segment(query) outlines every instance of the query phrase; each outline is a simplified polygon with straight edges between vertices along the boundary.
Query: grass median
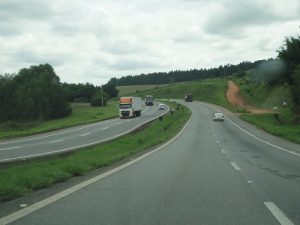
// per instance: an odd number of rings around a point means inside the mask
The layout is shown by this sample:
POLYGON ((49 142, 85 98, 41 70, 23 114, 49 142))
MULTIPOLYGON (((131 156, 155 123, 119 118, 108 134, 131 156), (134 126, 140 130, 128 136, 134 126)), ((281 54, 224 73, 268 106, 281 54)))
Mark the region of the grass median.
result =
MULTIPOLYGON (((62 182, 67 180, 74 176, 80 176, 92 170, 102 167, 110 165, 136 153, 167 141, 180 131, 191 115, 191 111, 184 106, 180 106, 179 110, 175 110, 173 114, 168 114, 164 116, 162 121, 156 120, 144 126, 138 130, 114 141, 96 146, 78 150, 63 156, 57 156, 51 159, 42 159, 16 163, 3 166, 0 171, 0 201, 10 200, 21 196, 32 191, 48 187, 55 183, 62 182)), ((174 103, 169 103, 171 107, 176 108, 174 103)))

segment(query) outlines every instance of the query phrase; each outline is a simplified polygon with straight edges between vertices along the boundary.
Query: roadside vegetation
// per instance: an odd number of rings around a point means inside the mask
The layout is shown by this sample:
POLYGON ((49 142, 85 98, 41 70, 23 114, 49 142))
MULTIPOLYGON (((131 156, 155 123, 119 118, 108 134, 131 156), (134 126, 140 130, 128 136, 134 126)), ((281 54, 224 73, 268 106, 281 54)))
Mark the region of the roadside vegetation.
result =
POLYGON ((300 144, 300 117, 297 116, 288 109, 285 109, 279 113, 269 114, 271 113, 265 114, 244 114, 240 116, 243 119, 248 122, 252 123, 258 127, 272 134, 289 140, 300 144))
POLYGON ((5 139, 15 137, 27 136, 29 135, 51 131, 69 127, 90 123, 112 118, 118 116, 117 101, 111 101, 113 102, 108 102, 106 106, 102 108, 100 107, 93 107, 88 103, 72 103, 71 105, 73 114, 65 118, 42 121, 13 121, 9 121, 0 123, 0 139, 5 139))
MULTIPOLYGON (((0 171, 0 200, 3 201, 16 198, 32 191, 48 187, 56 183, 65 181, 75 176, 81 176, 92 170, 102 167, 110 165, 138 152, 145 150, 160 144, 173 137, 185 125, 191 114, 190 110, 184 106, 180 106, 173 114, 169 114, 163 117, 163 120, 156 120, 148 124, 134 132, 111 142, 79 150, 62 156, 62 155, 49 159, 42 159, 3 165, 0 171)), ((173 108, 177 108, 175 104, 170 102, 169 105, 173 108)))
POLYGON ((153 89, 158 88, 169 85, 170 84, 165 84, 161 85, 157 84, 158 85, 154 84, 155 85, 134 85, 122 86, 118 86, 116 87, 119 92, 119 96, 131 95, 132 94, 138 93, 142 91, 149 90, 153 89))

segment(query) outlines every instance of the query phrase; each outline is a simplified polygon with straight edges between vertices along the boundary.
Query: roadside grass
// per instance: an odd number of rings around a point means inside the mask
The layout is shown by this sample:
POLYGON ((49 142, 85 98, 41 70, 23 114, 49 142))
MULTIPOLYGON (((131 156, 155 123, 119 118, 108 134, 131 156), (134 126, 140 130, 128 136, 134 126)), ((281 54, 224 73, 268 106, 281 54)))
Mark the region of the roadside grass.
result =
POLYGON ((240 118, 255 125, 260 128, 272 134, 286 139, 300 144, 300 115, 296 117, 296 115, 291 113, 290 110, 286 109, 287 110, 283 110, 280 114, 246 114, 240 115, 240 118))
POLYGON ((5 139, 15 137, 20 137, 51 131, 69 127, 95 122, 112 118, 118 116, 117 101, 112 102, 108 102, 106 106, 102 108, 100 107, 92 107, 87 103, 75 103, 71 104, 73 112, 69 117, 58 119, 51 120, 47 121, 27 122, 20 123, 16 122, 6 122, 0 124, 0 139, 5 139))
POLYGON ((281 107, 283 101, 290 103, 292 102, 288 85, 277 84, 271 85, 258 83, 251 81, 250 75, 244 77, 243 78, 235 79, 234 80, 239 86, 241 95, 246 99, 248 103, 254 106, 261 108, 267 108, 271 109, 274 107, 281 107))
POLYGON ((141 91, 152 89, 158 88, 160 87, 167 86, 170 84, 156 84, 152 85, 133 85, 123 86, 119 86, 115 87, 119 90, 119 96, 124 96, 130 94, 139 93, 141 91))
MULTIPOLYGON (((0 171, 0 201, 10 200, 21 196, 32 191, 48 187, 55 183, 62 182, 67 180, 74 176, 80 176, 92 170, 102 167, 110 165, 138 152, 157 145, 166 141, 175 135, 182 128, 189 118, 191 114, 190 109, 180 105, 179 110, 175 110, 173 114, 169 114, 163 117, 162 121, 156 120, 148 124, 134 132, 111 142, 96 146, 83 149, 64 155, 56 156, 50 159, 38 159, 25 162, 20 162, 3 165, 0 171)), ((168 103, 172 108, 176 107, 175 103, 168 103)))

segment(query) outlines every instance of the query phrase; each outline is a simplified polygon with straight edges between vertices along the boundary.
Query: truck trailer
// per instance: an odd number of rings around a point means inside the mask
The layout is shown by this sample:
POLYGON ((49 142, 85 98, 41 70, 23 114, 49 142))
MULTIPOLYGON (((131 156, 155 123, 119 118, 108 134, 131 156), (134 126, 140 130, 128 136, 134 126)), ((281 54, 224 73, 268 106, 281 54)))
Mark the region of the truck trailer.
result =
POLYGON ((153 96, 149 95, 146 95, 145 98, 145 105, 148 106, 153 106, 153 96))
POLYGON ((133 118, 141 115, 142 101, 140 97, 121 97, 119 103, 119 116, 121 119, 126 118, 133 118))

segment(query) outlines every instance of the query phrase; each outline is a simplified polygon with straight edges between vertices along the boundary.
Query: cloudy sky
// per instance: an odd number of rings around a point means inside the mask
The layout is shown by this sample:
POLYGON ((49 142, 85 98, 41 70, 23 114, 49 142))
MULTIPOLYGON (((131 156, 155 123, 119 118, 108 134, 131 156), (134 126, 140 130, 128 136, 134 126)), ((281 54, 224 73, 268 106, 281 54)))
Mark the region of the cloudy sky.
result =
POLYGON ((247 60, 252 61, 265 58, 276 57, 276 51, 282 44, 285 36, 298 36, 300 32, 300 0, 294 0, 157 0, 0 0, 0 74, 18 72, 20 68, 47 62, 52 65, 63 82, 91 82, 97 85, 104 84, 112 77, 152 72, 213 67, 230 63, 234 64, 247 60))

